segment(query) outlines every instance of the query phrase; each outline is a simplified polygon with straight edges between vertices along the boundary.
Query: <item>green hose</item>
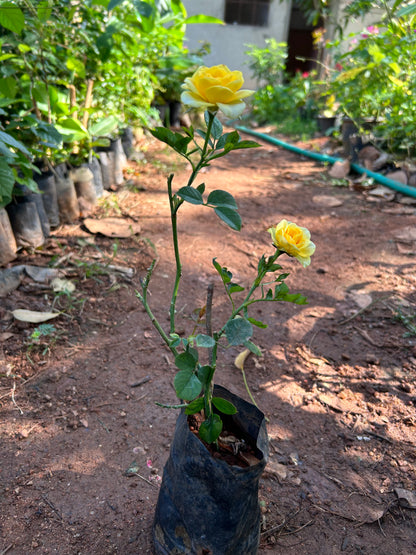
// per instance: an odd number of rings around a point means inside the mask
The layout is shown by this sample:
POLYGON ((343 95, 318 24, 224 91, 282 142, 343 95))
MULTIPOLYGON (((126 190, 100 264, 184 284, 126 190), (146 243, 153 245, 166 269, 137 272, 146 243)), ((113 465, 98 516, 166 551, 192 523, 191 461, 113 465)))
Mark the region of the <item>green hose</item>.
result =
MULTIPOLYGON (((290 151, 324 163, 344 162, 344 159, 324 154, 322 154, 305 150, 263 133, 258 132, 242 126, 235 126, 237 130, 256 137, 275 145, 286 149, 290 151)), ((416 199, 416 188, 408 186, 388 178, 381 174, 374 172, 352 162, 351 167, 356 173, 365 175, 372 178, 377 182, 387 187, 396 191, 407 195, 416 199)))

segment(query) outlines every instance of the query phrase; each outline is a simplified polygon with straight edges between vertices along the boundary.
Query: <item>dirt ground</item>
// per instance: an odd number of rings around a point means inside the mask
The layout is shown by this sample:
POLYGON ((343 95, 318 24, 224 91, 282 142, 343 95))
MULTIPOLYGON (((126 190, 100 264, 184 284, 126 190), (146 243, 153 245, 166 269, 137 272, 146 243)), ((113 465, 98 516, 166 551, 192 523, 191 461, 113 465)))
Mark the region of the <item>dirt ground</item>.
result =
MULTIPOLYGON (((258 405, 267 416, 271 457, 259 487, 263 521, 259 553, 310 555, 350 554, 409 555, 416 552, 416 433, 416 341, 415 328, 416 285, 415 262, 416 244, 409 231, 416 226, 416 206, 374 198, 330 180, 324 166, 266 143, 260 149, 240 151, 218 160, 200 176, 209 190, 220 188, 230 191, 237 199, 244 226, 239 234, 224 226, 209 208, 184 205, 179 229, 182 249, 183 279, 178 302, 179 322, 187 334, 193 329, 196 311, 204 305, 208 283, 215 280, 214 324, 223 322, 228 307, 211 262, 213 257, 232 271, 236 280, 246 286, 252 278, 259 256, 273 253, 267 228, 285 218, 308 228, 317 247, 311 266, 304 270, 295 259, 281 258, 291 291, 307 295, 310 304, 301 306, 284 303, 262 306, 257 316, 270 327, 255 332, 255 341, 263 351, 263 358, 249 357, 244 365, 248 383, 258 405)), ((166 322, 174 271, 164 177, 173 170, 176 188, 184 185, 185 166, 155 142, 142 140, 144 159, 126 171, 126 184, 102 199, 93 218, 126 217, 140 226, 140 233, 117 239, 89 233, 80 222, 55 229, 44 248, 33 253, 22 252, 12 265, 25 264, 56 268, 77 287, 72 293, 53 293, 50 285, 25 277, 17 290, 0 299, 0 555, 53 554, 66 555, 142 554, 152 552, 151 527, 163 466, 167 458, 177 412, 155 406, 155 402, 176 403, 172 382, 176 370, 170 352, 165 348, 136 297, 139 281, 155 255, 158 261, 151 284, 151 307, 162 322, 166 322), (10 312, 19 308, 50 312, 52 307, 63 313, 50 322, 49 335, 32 336, 38 325, 17 321, 10 312)), ((233 365, 239 349, 222 352, 222 364, 216 382, 248 399, 240 370, 233 365)))

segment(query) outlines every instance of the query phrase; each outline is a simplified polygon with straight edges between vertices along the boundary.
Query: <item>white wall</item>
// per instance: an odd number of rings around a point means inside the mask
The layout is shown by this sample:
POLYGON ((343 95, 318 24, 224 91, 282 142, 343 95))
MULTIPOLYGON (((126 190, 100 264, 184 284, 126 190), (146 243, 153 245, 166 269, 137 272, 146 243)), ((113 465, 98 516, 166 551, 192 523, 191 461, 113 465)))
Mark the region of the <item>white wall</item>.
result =
MULTIPOLYGON (((285 42, 287 38, 291 5, 290 1, 281 3, 277 0, 270 0, 269 26, 265 27, 233 25, 197 24, 188 25, 186 33, 188 50, 197 50, 202 42, 207 41, 211 46, 211 53, 204 58, 204 63, 208 66, 220 64, 226 64, 230 70, 242 70, 245 80, 245 88, 255 87, 257 83, 252 79, 247 63, 249 57, 244 54, 247 49, 246 44, 255 44, 261 47, 265 46, 265 38, 273 37, 279 42, 285 42)), ((213 16, 223 20, 225 0, 183 0, 189 16, 199 14, 203 14, 213 16)))

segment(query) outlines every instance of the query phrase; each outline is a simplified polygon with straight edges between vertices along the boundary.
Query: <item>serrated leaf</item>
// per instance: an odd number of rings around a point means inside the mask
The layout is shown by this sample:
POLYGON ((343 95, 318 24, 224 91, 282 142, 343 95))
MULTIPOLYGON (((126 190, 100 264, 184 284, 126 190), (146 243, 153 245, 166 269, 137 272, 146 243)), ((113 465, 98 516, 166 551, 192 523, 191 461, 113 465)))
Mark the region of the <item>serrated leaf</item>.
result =
POLYGON ((44 322, 57 317, 61 314, 60 313, 44 312, 34 311, 23 309, 17 309, 11 312, 14 318, 20 321, 31 323, 39 323, 44 322))
POLYGON ((215 346, 215 340, 210 336, 203 334, 198 334, 195 339, 197 347, 206 348, 211 348, 215 346))
POLYGON ((202 390, 202 383, 194 372, 186 370, 180 370, 176 375, 174 379, 174 387, 178 398, 191 401, 198 397, 202 390))
POLYGON ((237 410, 235 406, 230 402, 222 398, 218 397, 213 397, 212 400, 213 405, 221 412, 228 415, 236 414, 237 410))
POLYGON ((203 199, 202 195, 200 191, 190 186, 185 186, 180 189, 177 193, 178 196, 185 201, 195 205, 199 205, 203 204, 203 199))
POLYGON ((268 325, 251 317, 247 318, 247 319, 249 322, 257 327, 264 329, 265 329, 269 326, 268 325))
POLYGON ((221 122, 215 117, 213 121, 212 127, 211 130, 211 134, 214 139, 217 140, 221 137, 223 132, 223 128, 221 122))
POLYGON ((214 210, 218 217, 233 230, 240 231, 242 223, 241 218, 237 211, 227 207, 215 207, 214 210))
POLYGON ((189 403, 185 409, 185 414, 189 415, 198 413, 202 411, 204 407, 204 401, 203 397, 196 399, 189 403))
POLYGON ((222 430, 223 425, 221 419, 218 414, 213 414, 206 420, 200 425, 199 431, 199 435, 202 440, 209 444, 214 442, 219 436, 222 430))
POLYGON ((192 353, 189 350, 179 354, 175 359, 175 365, 181 370, 193 372, 196 366, 197 362, 197 358, 194 357, 192 353))
POLYGON ((251 323, 247 320, 243 318, 235 318, 228 321, 225 326, 225 331, 227 339, 230 345, 238 345, 242 344, 246 341, 251 337, 253 333, 253 329, 251 323))
POLYGON ((207 199, 207 203, 214 206, 219 207, 227 207, 232 209, 237 210, 238 206, 234 198, 231 194, 226 191, 218 190, 213 190, 209 195, 207 199))

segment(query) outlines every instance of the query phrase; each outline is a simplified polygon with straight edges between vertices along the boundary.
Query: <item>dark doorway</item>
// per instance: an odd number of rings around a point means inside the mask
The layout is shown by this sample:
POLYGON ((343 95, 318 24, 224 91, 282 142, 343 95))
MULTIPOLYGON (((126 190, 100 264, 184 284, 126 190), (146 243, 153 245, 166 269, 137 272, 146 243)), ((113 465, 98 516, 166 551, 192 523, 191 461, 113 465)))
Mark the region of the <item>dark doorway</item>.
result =
POLYGON ((297 5, 295 0, 292 4, 288 37, 287 41, 288 49, 287 72, 292 75, 299 71, 303 73, 309 72, 316 67, 315 61, 317 54, 317 49, 313 43, 313 32, 319 25, 315 26, 308 24, 302 10, 297 5))

